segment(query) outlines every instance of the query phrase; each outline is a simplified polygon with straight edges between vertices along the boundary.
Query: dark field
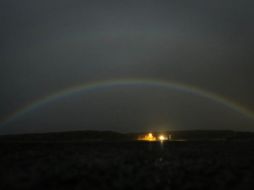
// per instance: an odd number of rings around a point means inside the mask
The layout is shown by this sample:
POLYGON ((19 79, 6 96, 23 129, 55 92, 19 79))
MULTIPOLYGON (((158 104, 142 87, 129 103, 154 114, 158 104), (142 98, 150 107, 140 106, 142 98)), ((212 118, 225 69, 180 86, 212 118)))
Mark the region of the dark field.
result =
POLYGON ((79 143, 0 143, 0 189, 90 189, 191 189, 195 190, 200 189, 254 189, 254 147, 252 142, 238 142, 222 141, 220 142, 169 142, 162 145, 157 142, 153 143, 147 142, 121 142, 105 143, 101 142, 79 143))

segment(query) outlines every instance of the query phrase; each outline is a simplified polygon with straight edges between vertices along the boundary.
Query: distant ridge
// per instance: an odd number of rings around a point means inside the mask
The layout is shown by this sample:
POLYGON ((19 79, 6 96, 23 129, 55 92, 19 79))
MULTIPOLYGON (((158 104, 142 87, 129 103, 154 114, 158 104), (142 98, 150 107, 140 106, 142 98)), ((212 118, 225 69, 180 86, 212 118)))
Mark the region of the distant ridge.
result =
MULTIPOLYGON (((1 135, 0 136, 0 142, 83 142, 112 141, 131 141, 136 140, 139 136, 147 133, 148 132, 130 133, 123 133, 112 131, 99 131, 87 130, 85 131, 76 131, 54 132, 45 133, 27 134, 1 135)), ((156 135, 163 134, 169 134, 172 136, 172 140, 191 140, 195 141, 200 140, 254 140, 254 132, 239 132, 228 130, 182 130, 180 131, 171 131, 155 132, 151 131, 156 135)))
POLYGON ((124 134, 112 131, 98 131, 88 130, 86 131, 75 131, 55 132, 44 133, 26 134, 2 135, 0 137, 0 142, 3 141, 17 141, 21 142, 32 141, 48 141, 52 142, 57 141, 104 141, 114 141, 124 139, 126 138, 126 135, 124 134))

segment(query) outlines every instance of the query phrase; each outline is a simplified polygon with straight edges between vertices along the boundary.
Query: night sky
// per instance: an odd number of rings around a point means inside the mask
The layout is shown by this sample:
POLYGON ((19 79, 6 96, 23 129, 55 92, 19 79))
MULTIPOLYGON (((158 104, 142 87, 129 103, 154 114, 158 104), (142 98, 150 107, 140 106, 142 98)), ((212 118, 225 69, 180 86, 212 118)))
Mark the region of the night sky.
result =
POLYGON ((75 93, 69 96, 61 97, 28 112, 14 119, 14 113, 27 106, 31 106, 46 96, 74 87, 98 81, 143 80, 166 81, 195 87, 204 91, 215 94, 239 105, 250 111, 254 109, 254 1, 248 0, 170 1, 141 0, 115 1, 96 0, 90 1, 76 0, 0 0, 0 84, 1 88, 0 101, 0 133, 26 133, 77 130, 113 130, 121 132, 161 130, 204 129, 227 129, 249 131, 254 131, 254 119, 213 100, 181 91, 142 85, 126 85, 104 88, 96 88, 86 93, 75 93))

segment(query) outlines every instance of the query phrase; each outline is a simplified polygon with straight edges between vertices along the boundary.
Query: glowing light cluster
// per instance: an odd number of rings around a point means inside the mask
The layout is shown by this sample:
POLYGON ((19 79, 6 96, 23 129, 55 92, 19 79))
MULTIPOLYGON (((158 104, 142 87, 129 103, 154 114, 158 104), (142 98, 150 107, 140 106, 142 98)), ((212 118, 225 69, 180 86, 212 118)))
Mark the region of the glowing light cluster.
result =
POLYGON ((160 135, 157 137, 152 134, 153 133, 149 133, 143 136, 141 136, 137 139, 139 140, 146 141, 162 141, 169 140, 169 138, 164 135, 160 135))
POLYGON ((137 140, 151 141, 156 141, 156 137, 155 136, 154 137, 152 133, 148 133, 148 134, 142 137, 138 137, 140 138, 137 140))

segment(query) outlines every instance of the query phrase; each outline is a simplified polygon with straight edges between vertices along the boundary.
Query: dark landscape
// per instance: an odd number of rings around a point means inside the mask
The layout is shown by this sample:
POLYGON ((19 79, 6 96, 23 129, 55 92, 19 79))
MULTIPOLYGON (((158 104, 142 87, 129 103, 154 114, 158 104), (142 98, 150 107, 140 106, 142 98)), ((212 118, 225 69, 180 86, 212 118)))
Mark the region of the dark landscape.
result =
MULTIPOLYGON (((0 150, 0 177, 1 181, 0 186, 1 189, 254 189, 253 179, 254 175, 254 141, 250 139, 246 140, 240 138, 234 139, 220 140, 216 139, 204 140, 193 140, 177 141, 176 139, 171 141, 157 142, 136 141, 126 137, 125 139, 116 138, 117 133, 111 132, 91 132, 83 132, 83 141, 81 141, 81 136, 75 141, 71 140, 73 135, 82 134, 82 132, 44 134, 44 141, 34 135, 26 136, 26 140, 21 140, 22 135, 17 135, 12 138, 1 137, 0 150), (98 140, 98 137, 106 136, 108 139, 98 140), (50 141, 50 135, 56 141, 50 141), (110 140, 109 136, 114 138, 116 139, 110 140)), ((185 133, 189 133, 189 138, 200 132, 178 132, 178 134, 185 133)), ((222 136, 231 132, 217 132, 213 133, 222 136)), ((249 132, 249 137, 254 135, 249 132)), ((43 134, 38 135, 42 138, 43 134)), ((214 132, 210 132, 206 134, 211 134, 214 132)), ((122 134, 118 134, 120 136, 125 136, 122 134)), ((133 134, 128 136, 134 137, 133 134)))

